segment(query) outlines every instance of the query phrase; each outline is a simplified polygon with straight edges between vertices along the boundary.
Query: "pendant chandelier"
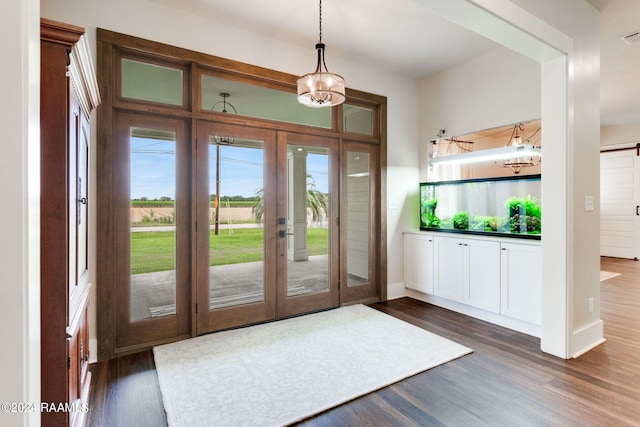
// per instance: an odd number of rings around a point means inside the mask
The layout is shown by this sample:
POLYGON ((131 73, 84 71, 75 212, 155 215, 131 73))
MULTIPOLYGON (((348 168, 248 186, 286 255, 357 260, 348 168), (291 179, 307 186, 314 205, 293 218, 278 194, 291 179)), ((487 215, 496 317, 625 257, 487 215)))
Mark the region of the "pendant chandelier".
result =
POLYGON ((304 75, 297 80, 297 86, 298 102, 303 105, 316 108, 325 107, 329 107, 341 104, 345 101, 345 82, 342 76, 329 72, 326 65, 324 56, 325 44, 322 43, 322 0, 319 0, 319 41, 315 46, 317 53, 317 65, 315 71, 304 75))
MULTIPOLYGON (((533 154, 530 152, 520 156, 511 158, 507 160, 503 163, 503 167, 510 168, 515 174, 519 174, 524 168, 536 166, 540 163, 535 161, 539 159, 539 147, 538 149, 538 154, 533 154)), ((522 143, 522 138, 519 132, 525 131, 521 124, 516 124, 513 131, 510 139, 506 147, 516 147, 513 149, 518 150, 519 148, 523 149, 526 145, 522 143)))
MULTIPOLYGON (((238 115, 236 108, 230 103, 226 100, 232 95, 223 91, 220 95, 223 99, 213 104, 211 108, 212 111, 215 111, 218 105, 222 104, 222 108, 221 113, 228 113, 227 106, 228 106, 232 109, 234 114, 238 115)), ((222 145, 231 145, 235 142, 234 138, 218 136, 214 137, 217 146, 222 145)))

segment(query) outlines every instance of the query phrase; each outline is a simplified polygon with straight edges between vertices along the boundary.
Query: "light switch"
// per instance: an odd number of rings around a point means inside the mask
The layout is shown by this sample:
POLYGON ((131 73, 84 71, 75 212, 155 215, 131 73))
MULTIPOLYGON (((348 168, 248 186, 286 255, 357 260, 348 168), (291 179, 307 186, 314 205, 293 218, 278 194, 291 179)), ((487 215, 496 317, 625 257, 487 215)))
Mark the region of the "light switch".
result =
POLYGON ((585 196, 584 201, 584 210, 587 211, 593 211, 594 209, 594 197, 592 196, 585 196))
POLYGON ((388 199, 388 206, 387 204, 388 210, 396 210, 399 208, 398 203, 396 199, 388 199))

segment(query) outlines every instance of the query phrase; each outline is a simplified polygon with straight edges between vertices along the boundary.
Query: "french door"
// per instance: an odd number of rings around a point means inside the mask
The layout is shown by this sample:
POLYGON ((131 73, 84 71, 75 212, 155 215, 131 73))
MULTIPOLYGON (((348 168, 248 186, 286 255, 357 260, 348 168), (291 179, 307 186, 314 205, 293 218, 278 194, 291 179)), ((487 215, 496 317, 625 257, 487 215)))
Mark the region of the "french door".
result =
POLYGON ((200 334, 337 306, 339 302, 338 285, 338 224, 337 181, 338 159, 337 138, 325 138, 215 122, 199 121, 197 127, 197 142, 195 166, 195 232, 196 333, 200 334))

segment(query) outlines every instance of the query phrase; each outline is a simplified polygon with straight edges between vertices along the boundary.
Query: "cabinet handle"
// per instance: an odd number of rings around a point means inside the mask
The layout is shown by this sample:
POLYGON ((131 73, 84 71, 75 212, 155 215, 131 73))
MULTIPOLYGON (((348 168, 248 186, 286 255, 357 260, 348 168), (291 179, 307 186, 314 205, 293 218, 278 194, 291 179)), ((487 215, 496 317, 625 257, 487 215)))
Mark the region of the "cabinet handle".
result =
POLYGON ((463 243, 463 246, 467 246, 469 245, 465 243, 464 245, 463 243))
POLYGON ((501 248, 502 251, 506 251, 506 248, 502 247, 504 248, 501 248))
POLYGON ((462 243, 458 243, 459 247, 460 246, 464 245, 462 243))
POLYGON ((640 211, 639 213, 640 205, 637 205, 636 208, 636 215, 639 216, 640 216, 640 211))

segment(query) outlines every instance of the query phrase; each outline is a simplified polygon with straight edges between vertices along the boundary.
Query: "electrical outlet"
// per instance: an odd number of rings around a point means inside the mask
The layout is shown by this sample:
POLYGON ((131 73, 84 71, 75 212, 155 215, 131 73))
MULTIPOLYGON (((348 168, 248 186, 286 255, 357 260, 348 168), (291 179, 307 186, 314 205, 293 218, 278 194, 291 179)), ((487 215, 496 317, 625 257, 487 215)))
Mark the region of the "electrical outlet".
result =
POLYGON ((594 298, 592 297, 591 296, 588 300, 588 312, 591 313, 594 311, 594 298))

